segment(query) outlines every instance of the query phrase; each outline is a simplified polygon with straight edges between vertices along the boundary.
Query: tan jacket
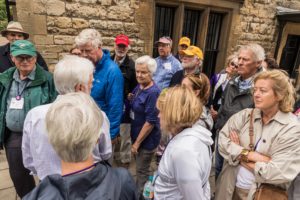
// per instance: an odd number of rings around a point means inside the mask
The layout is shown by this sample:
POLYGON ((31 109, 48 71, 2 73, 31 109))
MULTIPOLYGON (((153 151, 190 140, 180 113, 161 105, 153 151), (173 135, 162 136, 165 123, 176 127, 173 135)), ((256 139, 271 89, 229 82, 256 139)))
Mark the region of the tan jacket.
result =
MULTIPOLYGON (((253 199, 253 195, 257 186, 261 183, 268 183, 276 185, 286 189, 292 180, 296 177, 300 170, 300 124, 292 113, 285 113, 278 111, 271 121, 267 125, 263 125, 262 122, 261 112, 259 109, 255 109, 253 119, 254 117, 254 145, 261 137, 260 148, 260 153, 265 155, 271 157, 271 161, 267 163, 261 162, 256 162, 254 172, 255 180, 249 193, 248 200, 253 199)), ((249 149, 250 138, 249 135, 249 124, 251 109, 245 109, 232 116, 219 133, 219 149, 220 153, 224 158, 224 163, 222 171, 216 183, 216 200, 231 200, 234 191, 238 169, 239 162, 238 158, 243 148, 249 149), (241 146, 231 142, 229 134, 233 129, 238 131, 241 146)))

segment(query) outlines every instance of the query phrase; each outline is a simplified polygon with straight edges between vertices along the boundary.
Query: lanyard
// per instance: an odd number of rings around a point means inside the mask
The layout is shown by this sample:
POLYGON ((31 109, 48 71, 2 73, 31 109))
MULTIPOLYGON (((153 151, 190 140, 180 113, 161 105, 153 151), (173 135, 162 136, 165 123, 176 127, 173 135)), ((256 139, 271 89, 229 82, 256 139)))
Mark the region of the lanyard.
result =
POLYGON ((21 100, 21 96, 28 85, 29 85, 30 82, 27 78, 25 86, 23 87, 21 91, 20 92, 20 88, 18 87, 20 87, 20 83, 18 81, 17 84, 18 84, 17 89, 17 93, 16 100, 21 100))

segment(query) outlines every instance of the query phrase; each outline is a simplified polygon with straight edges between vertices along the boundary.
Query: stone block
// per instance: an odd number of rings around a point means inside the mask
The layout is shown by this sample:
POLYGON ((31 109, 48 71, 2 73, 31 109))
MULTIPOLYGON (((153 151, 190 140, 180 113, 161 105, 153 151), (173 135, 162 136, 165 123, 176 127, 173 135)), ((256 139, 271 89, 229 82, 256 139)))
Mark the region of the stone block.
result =
POLYGON ((107 29, 112 30, 119 30, 117 31, 122 32, 124 30, 123 23, 118 21, 108 21, 107 24, 108 28, 107 26, 107 29))
POLYGON ((134 20, 133 13, 134 10, 128 6, 123 6, 123 5, 121 6, 113 6, 109 7, 107 17, 109 19, 115 20, 122 21, 130 22, 134 20))
POLYGON ((114 43, 114 39, 116 38, 112 37, 102 37, 102 42, 104 46, 108 46, 112 45, 113 47, 114 43))
POLYGON ((33 24, 35 26, 31 27, 33 28, 33 33, 35 34, 42 35, 46 35, 47 33, 47 32, 46 15, 34 15, 32 19, 33 19, 32 25, 33 24))
POLYGON ((33 38, 34 43, 37 45, 43 45, 54 44, 53 35, 35 35, 33 38))
POLYGON ((91 28, 102 29, 107 29, 107 21, 99 20, 90 20, 89 23, 91 28))
POLYGON ((72 21, 72 27, 76 29, 83 29, 89 27, 89 22, 83 19, 77 18, 73 18, 72 21))
POLYGON ((36 45, 36 47, 40 53, 60 53, 64 51, 63 45, 36 45))
POLYGON ((138 29, 137 24, 133 23, 124 23, 124 27, 126 32, 139 32, 139 27, 138 29))
POLYGON ((63 1, 57 0, 48 0, 46 4, 46 10, 48 15, 60 16, 65 13, 65 3, 63 1))
POLYGON ((57 17, 55 20, 54 25, 58 27, 59 28, 71 28, 72 26, 72 22, 71 18, 67 17, 57 17))
POLYGON ((59 35, 55 36, 54 37, 54 43, 58 45, 62 45, 67 44, 73 45, 74 43, 75 36, 59 35))
POLYGON ((108 6, 112 4, 112 0, 97 0, 97 2, 101 3, 102 6, 108 6))
POLYGON ((74 0, 74 2, 85 3, 89 4, 94 3, 98 2, 96 1, 98 0, 74 0))
POLYGON ((76 35, 78 34, 78 30, 71 28, 63 29, 55 27, 48 27, 48 29, 47 29, 49 34, 62 35, 76 35))
POLYGON ((14 187, 11 187, 6 189, 0 190, 0 199, 5 200, 13 200, 17 199, 17 195, 15 190, 14 187))
POLYGON ((44 53, 42 54, 43 58, 48 59, 57 59, 58 58, 58 54, 56 53, 44 53))
POLYGON ((95 6, 96 7, 82 5, 78 3, 73 3, 71 4, 67 3, 66 6, 66 8, 68 16, 78 17, 83 18, 90 18, 88 19, 94 18, 98 18, 102 19, 106 17, 106 10, 103 9, 103 8, 95 6))
POLYGON ((46 5, 47 1, 45 0, 33 0, 33 12, 36 14, 44 14, 48 13, 46 11, 46 5))

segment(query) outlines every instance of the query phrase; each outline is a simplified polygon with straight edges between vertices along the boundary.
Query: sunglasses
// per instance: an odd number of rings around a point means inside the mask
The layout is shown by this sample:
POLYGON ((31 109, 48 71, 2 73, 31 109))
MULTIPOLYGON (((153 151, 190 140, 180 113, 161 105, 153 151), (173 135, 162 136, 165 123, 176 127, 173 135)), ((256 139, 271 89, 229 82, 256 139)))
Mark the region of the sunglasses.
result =
POLYGON ((236 68, 238 68, 238 65, 233 62, 231 62, 230 65, 236 68))

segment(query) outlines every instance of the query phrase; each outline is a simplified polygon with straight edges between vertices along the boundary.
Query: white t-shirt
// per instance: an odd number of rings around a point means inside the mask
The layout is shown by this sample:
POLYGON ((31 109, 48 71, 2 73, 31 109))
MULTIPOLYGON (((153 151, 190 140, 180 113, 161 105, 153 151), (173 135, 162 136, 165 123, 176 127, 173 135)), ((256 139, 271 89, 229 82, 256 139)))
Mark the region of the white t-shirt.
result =
MULTIPOLYGON (((253 173, 246 168, 240 165, 239 164, 237 178, 236 187, 243 189, 247 189, 247 190, 251 189, 251 187, 254 181, 255 181, 255 177, 253 173)), ((259 148, 260 140, 258 140, 255 151, 259 152, 259 148)))

